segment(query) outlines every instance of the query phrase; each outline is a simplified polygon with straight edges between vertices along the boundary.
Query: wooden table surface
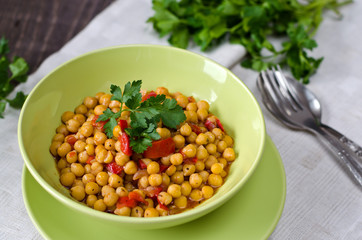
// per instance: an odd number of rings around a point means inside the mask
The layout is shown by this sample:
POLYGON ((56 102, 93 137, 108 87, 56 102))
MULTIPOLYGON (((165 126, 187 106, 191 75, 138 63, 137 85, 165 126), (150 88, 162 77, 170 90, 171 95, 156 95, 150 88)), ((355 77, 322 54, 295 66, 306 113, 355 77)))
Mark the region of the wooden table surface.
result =
POLYGON ((0 37, 3 36, 9 40, 10 56, 19 56, 25 58, 29 65, 31 72, 35 71, 44 59, 61 48, 69 40, 80 31, 100 12, 110 4, 114 0, 0 0, 0 37))

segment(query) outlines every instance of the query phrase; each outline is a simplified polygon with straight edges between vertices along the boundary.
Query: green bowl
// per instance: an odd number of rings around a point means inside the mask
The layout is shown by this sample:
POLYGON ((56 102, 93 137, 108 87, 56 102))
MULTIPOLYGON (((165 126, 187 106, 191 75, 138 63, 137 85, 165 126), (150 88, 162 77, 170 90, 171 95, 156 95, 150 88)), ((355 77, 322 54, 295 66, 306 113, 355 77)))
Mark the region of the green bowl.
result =
POLYGON ((266 135, 263 116, 257 101, 249 90, 231 71, 209 59, 191 52, 171 47, 152 45, 124 45, 94 51, 76 58, 58 67, 39 82, 29 95, 21 111, 18 129, 18 139, 21 152, 27 168, 40 185, 61 203, 73 209, 93 216, 115 227, 119 225, 141 229, 164 228, 184 223, 202 216, 217 208, 237 193, 253 173, 262 155, 266 135), (204 99, 211 103, 210 111, 219 117, 227 131, 235 140, 235 149, 237 157, 224 184, 211 199, 204 202, 195 208, 176 215, 154 218, 136 218, 119 216, 94 210, 73 199, 67 190, 60 184, 58 172, 54 160, 49 151, 49 147, 56 128, 60 123, 61 116, 64 111, 72 110, 81 103, 84 97, 93 95, 101 91, 108 92, 111 84, 123 86, 126 82, 139 79, 143 80, 142 88, 150 90, 162 86, 166 87, 172 92, 179 91, 187 95, 193 96, 197 99, 204 99))

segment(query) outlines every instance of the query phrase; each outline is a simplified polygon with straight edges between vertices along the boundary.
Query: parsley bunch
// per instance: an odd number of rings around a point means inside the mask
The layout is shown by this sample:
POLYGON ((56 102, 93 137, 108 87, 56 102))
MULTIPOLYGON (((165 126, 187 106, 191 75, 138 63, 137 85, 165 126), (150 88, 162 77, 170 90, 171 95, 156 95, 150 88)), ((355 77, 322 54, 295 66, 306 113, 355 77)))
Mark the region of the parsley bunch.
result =
POLYGON ((187 119, 181 106, 178 105, 175 99, 167 99, 165 95, 158 95, 155 97, 151 97, 144 101, 142 101, 142 95, 140 92, 142 81, 138 80, 139 81, 128 82, 124 87, 123 93, 119 86, 111 85, 110 90, 113 95, 111 100, 116 100, 121 103, 121 107, 119 111, 115 113, 108 108, 98 117, 97 122, 102 121, 108 121, 104 126, 105 132, 109 138, 113 138, 113 129, 118 124, 117 120, 123 111, 130 111, 130 128, 124 129, 130 138, 130 145, 135 153, 143 153, 148 147, 152 145, 152 141, 160 139, 160 135, 156 131, 157 125, 161 120, 164 125, 170 128, 176 128, 181 123, 187 119), (127 108, 123 109, 124 104, 127 108))
POLYGON ((169 43, 177 47, 187 48, 191 38, 204 51, 218 44, 227 37, 230 42, 243 45, 248 53, 241 66, 260 71, 276 64, 288 65, 295 78, 302 79, 304 83, 308 83, 310 77, 319 66, 323 58, 316 59, 308 55, 308 51, 313 50, 317 45, 316 41, 312 39, 323 19, 322 12, 326 9, 332 10, 340 17, 339 7, 353 1, 325 0, 321 1, 313 0, 307 0, 303 3, 297 0, 153 0, 153 9, 156 14, 147 20, 153 23, 154 29, 159 32, 161 37, 169 34, 169 43), (273 45, 270 40, 271 36, 286 40, 278 48, 273 45))
POLYGON ((3 114, 5 110, 7 103, 14 108, 20 109, 22 106, 27 96, 21 91, 17 92, 15 98, 9 100, 8 96, 13 90, 16 84, 24 82, 27 80, 27 73, 29 69, 28 65, 24 59, 19 57, 14 57, 11 62, 6 55, 10 52, 8 45, 8 42, 3 36, 0 40, 0 118, 4 118, 3 114))

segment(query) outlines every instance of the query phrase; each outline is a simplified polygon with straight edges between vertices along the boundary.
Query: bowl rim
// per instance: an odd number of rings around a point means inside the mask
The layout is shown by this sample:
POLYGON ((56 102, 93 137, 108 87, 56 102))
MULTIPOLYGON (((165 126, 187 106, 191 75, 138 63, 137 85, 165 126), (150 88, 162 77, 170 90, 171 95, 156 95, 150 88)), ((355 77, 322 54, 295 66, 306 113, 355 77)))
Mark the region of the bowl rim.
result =
POLYGON ((264 150, 266 138, 266 130, 264 117, 259 104, 255 97, 250 90, 232 71, 208 57, 202 55, 191 51, 170 46, 151 44, 124 44, 97 49, 77 56, 59 65, 43 77, 34 87, 29 94, 21 110, 18 123, 18 142, 21 154, 26 166, 31 174, 42 187, 54 197, 64 204, 84 213, 106 220, 120 222, 120 223, 143 224, 147 225, 160 224, 175 221, 181 223, 198 218, 208 213, 223 204, 240 190, 254 172, 259 163, 264 150), (256 159, 252 164, 249 171, 244 175, 243 179, 236 184, 227 192, 216 200, 208 203, 209 204, 202 204, 194 208, 178 214, 154 218, 134 218, 126 216, 120 216, 98 211, 88 207, 65 196, 54 188, 45 180, 41 176, 32 164, 25 148, 22 137, 22 125, 25 111, 30 100, 40 86, 52 75, 65 66, 88 56, 107 51, 122 48, 148 48, 161 49, 179 52, 179 53, 189 55, 214 64, 225 71, 240 85, 245 88, 247 93, 254 103, 257 108, 257 112, 261 119, 261 143, 258 150, 256 159))

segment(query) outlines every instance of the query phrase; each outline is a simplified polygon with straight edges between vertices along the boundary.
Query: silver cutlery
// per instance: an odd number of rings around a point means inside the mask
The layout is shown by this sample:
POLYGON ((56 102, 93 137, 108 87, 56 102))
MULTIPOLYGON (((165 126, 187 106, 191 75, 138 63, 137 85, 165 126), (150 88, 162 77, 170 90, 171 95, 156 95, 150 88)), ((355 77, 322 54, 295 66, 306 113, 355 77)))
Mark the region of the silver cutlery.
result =
POLYGON ((258 77, 257 84, 262 96, 263 101, 267 109, 278 119, 283 123, 292 129, 309 131, 322 139, 338 157, 343 165, 349 170, 350 176, 354 178, 358 184, 362 187, 362 148, 342 134, 321 122, 321 104, 314 94, 310 91, 302 84, 292 78, 284 76, 279 66, 261 72, 258 77))

